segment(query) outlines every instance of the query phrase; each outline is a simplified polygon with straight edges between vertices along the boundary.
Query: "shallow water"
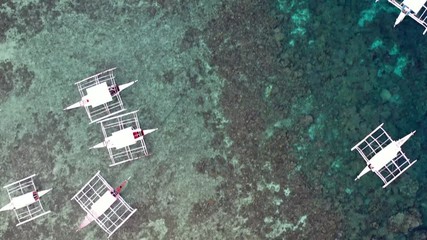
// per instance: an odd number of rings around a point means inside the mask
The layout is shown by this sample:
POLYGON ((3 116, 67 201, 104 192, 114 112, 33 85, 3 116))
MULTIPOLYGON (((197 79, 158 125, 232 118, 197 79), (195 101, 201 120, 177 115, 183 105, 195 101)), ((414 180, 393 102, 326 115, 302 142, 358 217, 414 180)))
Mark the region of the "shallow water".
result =
MULTIPOLYGON (((392 28, 399 11, 386 2, 337 0, 328 2, 281 0, 268 1, 196 0, 69 1, 9 0, 0 4, 0 109, 1 113, 0 146, 1 150, 0 183, 4 185, 37 172, 36 185, 43 189, 53 188, 52 192, 42 198, 43 207, 53 213, 19 227, 13 212, 1 212, 0 235, 2 239, 102 239, 108 236, 94 223, 75 234, 75 229, 85 216, 84 211, 70 198, 99 170, 113 187, 132 176, 121 196, 137 211, 110 239, 426 239, 427 209, 425 141, 427 104, 424 60, 427 56, 422 27, 409 19, 392 28), (145 139, 150 156, 109 169, 108 151, 88 149, 103 139, 99 125, 90 123, 83 109, 64 112, 63 108, 80 99, 74 82, 116 66, 116 82, 123 83, 138 79, 138 83, 121 95, 128 111, 139 109, 141 128, 160 128, 145 139), (381 122, 395 140, 416 129, 416 134, 404 146, 405 155, 419 161, 387 188, 382 190, 382 181, 371 172, 354 183, 354 179, 365 166, 363 159, 350 149, 381 122)), ((9 201, 6 190, 2 190, 0 202, 3 206, 9 201)))

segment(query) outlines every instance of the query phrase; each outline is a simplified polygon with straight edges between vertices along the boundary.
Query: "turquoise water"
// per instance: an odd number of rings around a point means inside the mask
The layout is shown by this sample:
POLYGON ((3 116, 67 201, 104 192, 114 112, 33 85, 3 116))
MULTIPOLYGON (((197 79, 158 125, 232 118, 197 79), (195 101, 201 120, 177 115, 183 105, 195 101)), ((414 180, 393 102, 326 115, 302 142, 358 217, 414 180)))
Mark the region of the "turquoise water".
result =
MULTIPOLYGON (((6 239, 106 239, 106 234, 94 223, 76 233, 76 229, 85 213, 71 198, 98 170, 114 187, 130 176, 131 180, 121 195, 132 206, 139 210, 111 238, 118 239, 426 239, 427 210, 425 141, 427 104, 424 62, 427 58, 422 27, 409 19, 392 28, 399 11, 386 2, 337 0, 324 2, 284 0, 264 1, 189 0, 71 1, 10 0, 0 3, 0 105, 1 117, 0 140, 0 184, 5 185, 34 173, 38 174, 35 183, 43 189, 53 188, 52 192, 42 198, 43 207, 53 213, 19 227, 13 212, 0 212, 0 237, 6 239), (107 151, 88 149, 103 139, 99 125, 91 124, 82 109, 64 112, 63 108, 80 99, 74 82, 116 66, 116 82, 123 83, 138 79, 138 83, 121 95, 127 110, 138 110, 142 128, 160 128, 145 139, 151 156, 110 168, 107 151), (354 179, 365 166, 363 159, 350 149, 381 122, 395 140, 416 129, 416 134, 404 146, 405 155, 419 162, 384 190, 381 180, 371 172, 354 183, 354 179)), ((9 202, 7 192, 3 189, 0 198, 2 206, 9 202)))

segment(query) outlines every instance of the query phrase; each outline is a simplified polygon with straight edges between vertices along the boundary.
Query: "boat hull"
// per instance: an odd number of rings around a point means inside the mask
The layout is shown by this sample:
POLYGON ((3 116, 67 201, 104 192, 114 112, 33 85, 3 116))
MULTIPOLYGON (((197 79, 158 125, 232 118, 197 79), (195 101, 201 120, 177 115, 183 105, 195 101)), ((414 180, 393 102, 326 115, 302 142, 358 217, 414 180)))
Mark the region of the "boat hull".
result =
POLYGON ((64 110, 68 110, 78 108, 83 106, 80 100, 79 102, 77 102, 71 105, 64 109, 64 110))
POLYGON ((81 223, 78 230, 79 230, 85 227, 100 216, 106 211, 108 210, 113 203, 117 200, 117 196, 113 196, 111 192, 110 191, 106 191, 91 207, 90 211, 91 212, 86 215, 84 220, 81 223))
POLYGON ((84 217, 86 218, 81 222, 79 226, 79 230, 82 229, 87 226, 96 219, 93 217, 91 216, 93 215, 88 214, 84 217))
POLYGON ((406 16, 408 14, 401 12, 395 22, 394 27, 395 27, 400 23, 401 23, 406 16))
POLYGON ((4 211, 13 210, 14 208, 14 207, 12 203, 8 203, 8 204, 1 208, 0 211, 4 211))
POLYGON ((105 142, 100 142, 102 143, 99 143, 90 148, 91 149, 102 148, 106 147, 105 142))
POLYGON ((159 129, 157 128, 153 129, 143 130, 143 135, 146 135, 155 131, 159 129))
POLYGON ((362 171, 355 179, 355 181, 359 179, 364 175, 370 171, 372 170, 368 167, 370 166, 366 166, 362 171))
POLYGON ((137 80, 130 82, 125 84, 119 85, 119 93, 121 92, 125 89, 131 86, 137 82, 139 81, 137 80))
MULTIPOLYGON (((39 201, 39 199, 35 200, 33 194, 33 192, 29 192, 20 196, 12 198, 11 202, 0 209, 0 211, 5 211, 9 210, 18 209, 25 207, 38 201, 39 201)), ((51 191, 53 189, 47 189, 49 190, 45 190, 37 192, 39 198, 51 191)))
MULTIPOLYGON (((88 99, 87 101, 87 96, 84 96, 81 101, 75 103, 71 105, 64 109, 65 110, 69 110, 77 108, 82 107, 85 105, 90 105, 88 99)), ((117 95, 125 89, 131 86, 137 82, 139 81, 137 80, 121 85, 119 85, 119 91, 113 95, 111 96, 115 96, 117 95)))

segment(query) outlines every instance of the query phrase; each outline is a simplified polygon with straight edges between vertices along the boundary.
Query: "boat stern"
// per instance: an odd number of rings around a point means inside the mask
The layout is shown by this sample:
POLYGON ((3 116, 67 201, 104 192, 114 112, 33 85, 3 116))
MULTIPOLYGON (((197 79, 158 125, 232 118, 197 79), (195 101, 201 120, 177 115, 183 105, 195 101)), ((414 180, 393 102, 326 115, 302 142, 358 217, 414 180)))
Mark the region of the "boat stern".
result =
POLYGON ((10 203, 6 205, 0 209, 0 211, 4 211, 13 210, 14 209, 14 205, 11 203, 10 203))
POLYGON ((368 167, 367 165, 362 171, 355 179, 355 181, 359 179, 364 175, 370 171, 369 165, 368 167))
POLYGON ((119 92, 120 92, 136 83, 137 82, 139 81, 137 80, 130 82, 125 84, 119 85, 119 92))
POLYGON ((92 147, 89 148, 91 149, 102 148, 106 147, 106 146, 105 142, 100 142, 102 143, 99 143, 95 145, 92 147))
POLYGON ((158 128, 154 128, 156 129, 152 129, 142 130, 144 136, 148 134, 158 130, 158 128))
POLYGON ((39 197, 41 197, 46 194, 52 190, 52 188, 45 190, 43 190, 38 192, 39 197))
POLYGON ((95 219, 91 214, 87 214, 84 219, 80 224, 77 230, 77 231, 82 229, 89 225, 91 222, 95 220, 95 219))
POLYGON ((394 27, 395 27, 400 23, 401 23, 406 16, 406 14, 401 12, 395 22, 394 27))
POLYGON ((82 106, 83 106, 81 101, 77 102, 71 105, 64 109, 64 110, 68 110, 78 108, 82 106))

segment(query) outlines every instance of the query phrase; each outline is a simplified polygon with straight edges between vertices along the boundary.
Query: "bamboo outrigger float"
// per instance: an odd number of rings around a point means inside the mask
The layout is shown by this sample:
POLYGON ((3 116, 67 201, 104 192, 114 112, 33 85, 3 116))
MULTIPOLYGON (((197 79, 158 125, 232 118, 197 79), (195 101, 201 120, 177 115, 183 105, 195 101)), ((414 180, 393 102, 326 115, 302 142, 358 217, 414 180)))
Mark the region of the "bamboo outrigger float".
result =
POLYGON ((374 172, 384 183, 383 188, 387 187, 392 182, 397 179, 400 175, 412 166, 417 160, 411 160, 402 152, 401 147, 409 138, 415 134, 415 130, 397 141, 392 140, 388 133, 382 128, 383 124, 381 124, 350 150, 357 150, 365 161, 367 165, 357 177, 355 180, 357 180, 370 171, 374 172))
POLYGON ((71 200, 75 200, 82 208, 86 212, 86 216, 80 224, 77 230, 78 231, 89 225, 90 223, 94 221, 107 233, 109 237, 123 225, 137 210, 128 205, 120 195, 122 189, 124 188, 128 181, 127 179, 116 188, 112 188, 104 178, 100 174, 99 170, 83 187, 73 196, 71 200))
POLYGON ((10 203, 1 208, 0 211, 4 211, 13 210, 19 222, 16 226, 19 226, 50 213, 50 211, 45 211, 42 206, 40 200, 41 197, 51 191, 53 189, 38 191, 35 186, 33 178, 37 175, 35 174, 17 181, 7 185, 3 187, 7 189, 9 198, 10 198, 10 203))
POLYGON ((133 85, 137 80, 121 85, 116 84, 115 80, 114 71, 117 68, 112 68, 99 73, 75 83, 81 96, 81 100, 65 108, 64 110, 68 110, 81 107, 84 107, 91 122, 92 123, 112 116, 126 110, 123 105, 122 100, 119 93, 133 85))

